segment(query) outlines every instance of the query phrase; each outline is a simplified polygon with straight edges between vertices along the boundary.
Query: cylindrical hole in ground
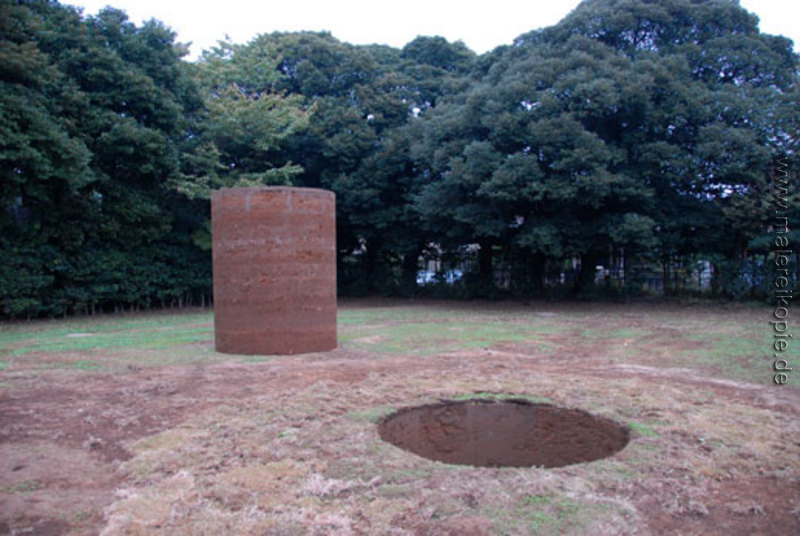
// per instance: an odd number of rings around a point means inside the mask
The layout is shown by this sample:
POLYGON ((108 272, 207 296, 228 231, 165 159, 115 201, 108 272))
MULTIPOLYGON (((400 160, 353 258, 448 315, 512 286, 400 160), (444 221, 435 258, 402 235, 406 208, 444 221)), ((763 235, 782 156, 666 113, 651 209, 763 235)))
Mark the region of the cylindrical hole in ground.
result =
POLYGON ((614 421, 576 409, 570 409, 519 399, 496 401, 478 400, 454 401, 403 409, 383 419, 378 423, 380 438, 405 450, 426 458, 447 463, 487 467, 525 467, 538 466, 550 468, 603 459, 623 449, 629 441, 629 428, 614 421))

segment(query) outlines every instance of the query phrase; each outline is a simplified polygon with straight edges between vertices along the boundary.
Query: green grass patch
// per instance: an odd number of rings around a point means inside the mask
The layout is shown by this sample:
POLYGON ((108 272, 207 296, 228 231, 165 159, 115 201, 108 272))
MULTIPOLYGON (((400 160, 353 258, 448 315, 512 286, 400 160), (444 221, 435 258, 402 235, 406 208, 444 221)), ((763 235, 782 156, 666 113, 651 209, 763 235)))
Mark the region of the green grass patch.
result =
POLYGON ((652 428, 646 424, 634 422, 630 422, 629 427, 632 431, 644 437, 657 437, 660 435, 652 428))
POLYGON ((72 364, 72 367, 79 370, 90 371, 102 370, 104 368, 100 364, 94 361, 88 360, 80 360, 72 364))
POLYGON ((10 494, 17 493, 29 493, 37 490, 43 487, 42 483, 36 479, 32 479, 30 480, 25 480, 17 482, 8 486, 6 486, 5 491, 10 494))
MULTIPOLYGON (((491 347, 501 343, 530 342, 537 342, 541 335, 564 329, 555 327, 548 322, 506 322, 491 318, 482 319, 474 315, 469 318, 453 318, 448 315, 442 315, 426 322, 409 321, 392 324, 372 324, 365 326, 351 324, 349 329, 345 328, 340 336, 340 343, 356 349, 385 354, 406 354, 424 356, 447 352, 491 347)), ((543 345, 543 349, 547 349, 548 345, 543 345)))
POLYGON ((217 355, 210 349, 213 341, 213 316, 207 312, 188 314, 166 314, 106 316, 56 321, 45 321, 27 324, 0 325, 0 356, 12 357, 1 361, 0 371, 19 366, 36 369, 72 369, 87 372, 127 370, 131 366, 151 366, 213 359, 217 355))
POLYGON ((183 344, 210 341, 213 337, 213 327, 199 327, 183 328, 179 326, 162 326, 146 330, 121 328, 115 331, 92 333, 78 333, 76 337, 74 333, 47 333, 43 335, 37 335, 35 340, 28 339, 25 345, 9 350, 9 356, 22 356, 33 353, 80 352, 98 350, 111 351, 130 348, 153 349, 166 349, 183 344))
POLYGON ((541 495, 529 495, 524 498, 524 503, 529 506, 546 505, 552 503, 552 497, 545 496, 541 495))
POLYGON ((589 339, 601 338, 606 339, 635 339, 647 337, 653 335, 653 330, 650 328, 636 328, 624 327, 622 328, 614 328, 610 329, 594 328, 583 330, 582 337, 589 339))
MULTIPOLYGON (((558 305, 555 313, 542 313, 533 308, 511 304, 427 303, 402 302, 388 306, 357 306, 357 302, 342 307, 338 313, 340 347, 373 355, 402 355, 422 357, 458 351, 477 351, 515 344, 520 351, 549 357, 574 353, 616 364, 690 368, 709 376, 756 382, 769 382, 768 363, 755 357, 770 349, 770 332, 765 323, 745 311, 715 311, 701 308, 645 307, 558 305)), ((267 362, 275 356, 222 356, 213 349, 213 314, 205 311, 198 313, 118 315, 0 325, 0 370, 68 368, 85 371, 123 371, 144 367, 227 360, 238 362, 267 362)), ((571 365, 581 366, 576 359, 571 365)))
POLYGON ((337 316, 337 322, 340 326, 359 325, 390 322, 403 322, 417 320, 420 316, 417 308, 409 307, 369 307, 371 308, 349 309, 339 309, 337 316))
POLYGON ((396 408, 389 406, 376 406, 369 409, 352 411, 347 414, 348 417, 354 420, 361 421, 367 421, 372 423, 376 423, 384 417, 396 411, 396 408))
POLYGON ((264 363, 272 361, 275 359, 273 356, 259 355, 249 355, 241 358, 241 362, 248 363, 264 363))
POLYGON ((552 400, 546 397, 541 397, 524 394, 500 393, 481 391, 471 393, 467 393, 450 397, 451 400, 459 401, 468 400, 493 400, 497 401, 512 400, 524 400, 531 403, 548 404, 553 404, 552 400))
POLYGON ((126 331, 142 331, 146 332, 162 329, 167 329, 192 324, 213 324, 213 315, 210 311, 201 313, 158 313, 132 316, 124 315, 112 315, 63 320, 54 320, 26 323, 0 325, 0 347, 29 340, 33 338, 40 341, 63 338, 71 334, 93 334, 126 331))
POLYGON ((559 535, 567 533, 577 533, 590 526, 611 513, 612 509, 609 505, 563 497, 540 495, 529 495, 521 498, 518 502, 507 509, 485 512, 493 521, 494 527, 498 534, 505 535, 527 534, 546 535, 559 535))
POLYGON ((757 382, 761 379, 769 379, 769 362, 757 356, 771 355, 771 346, 773 342, 768 326, 743 324, 745 325, 697 326, 685 336, 687 340, 695 342, 700 347, 693 349, 685 349, 677 353, 676 358, 682 366, 705 368, 716 376, 740 380, 757 382), (712 327, 703 331, 702 327, 712 327))

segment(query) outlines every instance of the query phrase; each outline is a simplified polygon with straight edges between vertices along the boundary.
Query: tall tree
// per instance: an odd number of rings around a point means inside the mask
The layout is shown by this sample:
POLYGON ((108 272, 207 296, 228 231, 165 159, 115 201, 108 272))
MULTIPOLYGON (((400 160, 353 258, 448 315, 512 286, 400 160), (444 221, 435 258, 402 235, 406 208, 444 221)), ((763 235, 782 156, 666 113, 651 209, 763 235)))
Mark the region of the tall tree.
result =
POLYGON ((491 269, 491 252, 516 249, 533 256, 537 278, 548 258, 581 257, 582 273, 575 290, 579 291, 594 280, 594 267, 610 250, 623 247, 630 254, 654 254, 667 264, 676 257, 734 255, 763 227, 760 219, 735 221, 735 228, 721 226, 725 217, 732 224, 744 207, 763 199, 769 156, 792 139, 796 127, 786 114, 786 102, 797 102, 797 59, 788 40, 758 33, 757 20, 733 2, 723 0, 650 2, 639 0, 587 0, 557 26, 527 34, 480 62, 483 80, 427 118, 425 134, 416 147, 426 184, 417 206, 430 227, 446 230, 456 242, 481 242, 484 275, 491 269))
POLYGON ((216 48, 205 52, 193 68, 194 78, 200 87, 205 104, 205 113, 197 135, 198 153, 207 157, 214 164, 209 171, 208 166, 201 166, 200 173, 189 174, 180 186, 188 195, 208 198, 210 190, 218 187, 273 184, 290 184, 303 169, 281 155, 284 140, 308 127, 308 114, 299 95, 287 96, 284 87, 287 78, 278 71, 279 55, 269 40, 258 38, 246 45, 236 45, 221 41, 216 48))
POLYGON ((180 176, 189 120, 201 105, 180 59, 186 48, 175 45, 173 32, 154 20, 137 27, 128 21, 124 13, 110 8, 85 19, 73 8, 45 1, 4 2, 4 23, 9 23, 2 49, 9 57, 4 63, 1 124, 4 131, 0 148, 3 170, 1 231, 3 295, 0 299, 5 314, 54 314, 123 305, 142 306, 163 300, 171 301, 208 287, 210 270, 186 270, 183 263, 199 256, 189 237, 195 220, 182 199, 170 194, 169 183, 180 176))

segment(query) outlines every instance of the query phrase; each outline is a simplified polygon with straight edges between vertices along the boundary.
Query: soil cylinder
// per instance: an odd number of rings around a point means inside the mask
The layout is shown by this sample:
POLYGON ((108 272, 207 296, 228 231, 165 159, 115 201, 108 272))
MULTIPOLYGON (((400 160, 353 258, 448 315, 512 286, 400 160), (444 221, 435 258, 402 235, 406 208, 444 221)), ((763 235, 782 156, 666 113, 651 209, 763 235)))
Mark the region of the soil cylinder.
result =
POLYGON ((292 354, 331 350, 337 347, 336 306, 335 194, 327 190, 287 187, 224 188, 213 193, 211 201, 212 215, 215 346, 218 352, 237 354, 292 354))

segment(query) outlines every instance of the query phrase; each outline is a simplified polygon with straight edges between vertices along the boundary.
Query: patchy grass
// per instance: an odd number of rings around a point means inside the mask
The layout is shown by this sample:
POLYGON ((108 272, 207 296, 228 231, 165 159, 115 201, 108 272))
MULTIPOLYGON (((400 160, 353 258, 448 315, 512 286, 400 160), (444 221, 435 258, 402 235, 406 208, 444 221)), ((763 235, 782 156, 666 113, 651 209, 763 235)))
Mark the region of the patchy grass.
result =
POLYGON ((438 353, 489 347, 502 343, 525 342, 537 342, 543 333, 551 333, 559 330, 554 326, 518 323, 512 324, 493 319, 449 319, 445 317, 432 321, 408 321, 396 324, 367 325, 345 324, 350 328, 343 330, 340 341, 344 347, 369 351, 379 354, 408 354, 420 356, 427 356, 438 353))
POLYGON ((198 313, 168 314, 154 313, 137 315, 88 317, 63 321, 48 321, 17 324, 0 325, 0 369, 9 371, 29 369, 39 370, 58 369, 86 372, 122 372, 143 367, 212 361, 219 358, 213 350, 213 314, 205 311, 198 313))
POLYGON ((372 423, 395 407, 411 403, 421 404, 452 397, 471 381, 467 372, 436 373, 426 371, 389 377, 373 377, 357 387, 322 383, 288 393, 266 394, 241 404, 208 412, 175 429, 144 439, 134 446, 136 456, 122 465, 129 482, 110 511, 110 528, 119 532, 194 533, 208 526, 226 526, 242 534, 280 529, 305 534, 363 531, 388 534, 396 525, 423 527, 430 533, 443 533, 464 520, 484 519, 493 534, 632 534, 648 513, 631 503, 630 490, 661 500, 664 490, 685 490, 667 510, 675 515, 698 515, 705 507, 705 484, 750 475, 764 468, 762 461, 782 454, 784 445, 762 442, 780 423, 766 417, 770 411, 730 401, 722 411, 714 394, 699 386, 643 393, 639 380, 597 379, 591 383, 568 384, 558 375, 534 377, 507 371, 493 376, 502 393, 527 394, 549 392, 554 402, 573 407, 600 408, 597 412, 624 422, 628 414, 644 415, 658 407, 661 413, 657 435, 650 424, 633 423, 639 433, 624 450, 608 460, 549 470, 534 468, 474 468, 429 461, 381 442, 372 423))
POLYGON ((24 480, 16 482, 6 487, 4 491, 9 494, 18 493, 30 493, 39 489, 43 487, 42 483, 36 479, 32 479, 28 480, 24 480))
MULTIPOLYGON (((577 304, 438 304, 394 303, 386 306, 346 306, 339 310, 339 350, 307 356, 229 356, 213 351, 213 317, 209 312, 109 317, 0 326, 0 387, 17 396, 17 416, 40 416, 42 428, 18 441, 19 457, 28 456, 28 437, 67 437, 65 431, 53 432, 59 416, 43 410, 39 400, 25 402, 22 388, 59 386, 64 415, 79 415, 77 424, 93 435, 105 414, 114 435, 126 426, 143 430, 124 445, 131 458, 116 463, 103 519, 103 534, 460 534, 477 527, 487 534, 590 534, 705 533, 703 529, 782 515, 757 498, 787 487, 800 469, 797 420, 791 410, 793 387, 777 391, 769 383, 769 367, 755 356, 769 352, 769 328, 757 309, 577 304), (469 399, 521 399, 586 410, 627 424, 633 432, 629 446, 608 459, 560 468, 475 468, 425 460, 381 441, 374 424, 397 407, 469 399), (152 408, 175 409, 192 408, 172 422, 167 412, 138 416, 152 408), (775 487, 742 496, 758 478, 774 482, 775 487), (114 376, 146 367, 164 367, 118 379, 114 376), (649 525, 656 516, 680 527, 649 525), (106 390, 93 400, 92 385, 106 385, 106 390), (211 382, 203 374, 216 370, 211 382), (237 373, 238 383, 225 383, 237 373)), ((1 492, 17 501, 52 493, 49 476, 15 472, 9 461, 1 492)), ((80 439, 70 447, 90 458, 101 443, 80 439)), ((66 517, 89 528, 94 511, 77 510, 66 517)))
MULTIPOLYGON (((476 516, 488 519, 494 534, 562 534, 595 527, 598 519, 623 531, 631 516, 626 505, 613 500, 563 496, 545 469, 484 469, 444 464, 419 458, 380 441, 371 422, 390 411, 396 404, 374 404, 382 399, 427 402, 434 396, 447 395, 448 380, 415 374, 403 381, 373 378, 374 386, 344 390, 334 385, 319 385, 292 393, 291 399, 282 397, 281 411, 264 411, 264 407, 275 407, 272 396, 265 396, 239 407, 220 408, 178 428, 143 440, 133 446, 137 456, 123 465, 130 484, 110 511, 110 528, 117 531, 145 530, 159 534, 174 531, 192 533, 208 526, 227 526, 241 534, 279 528, 305 534, 347 532, 369 520, 369 532, 387 534, 400 519, 413 524, 416 517, 426 520, 432 534, 454 519, 476 516), (327 405, 335 399, 338 405, 356 408, 342 415, 327 405), (547 501, 530 502, 529 497, 536 494, 549 497, 547 501), (433 379, 442 384, 445 390, 430 390, 433 379), (217 468, 212 474, 203 469, 211 464, 217 468), (537 481, 548 482, 541 493, 537 481), (246 512, 261 512, 256 517, 246 512)), ((593 478, 588 472, 577 481, 555 477, 576 492, 593 478)), ((523 387, 512 382, 508 387, 523 387)))
POLYGON ((645 424, 633 422, 629 423, 629 428, 635 433, 641 436, 646 437, 658 437, 659 434, 651 427, 645 424))
POLYGON ((543 347, 548 347, 542 336, 563 333, 571 326, 562 322, 559 317, 543 316, 539 312, 523 309, 510 312, 506 309, 488 308, 484 310, 467 309, 462 307, 424 306, 405 305, 393 307, 379 307, 360 310, 343 309, 339 313, 339 340, 343 347, 366 351, 376 354, 428 356, 439 353, 491 347, 498 344, 520 342, 541 343, 543 347))
POLYGON ((372 423, 376 423, 386 416, 396 411, 396 408, 389 406, 379 406, 375 407, 362 410, 357 410, 348 413, 348 416, 356 420, 364 420, 372 423))
POLYGON ((186 343, 207 342, 213 335, 213 328, 210 323, 210 319, 206 319, 206 326, 194 327, 194 322, 164 322, 148 328, 142 327, 140 321, 117 325, 114 330, 108 328, 89 331, 91 326, 77 326, 85 328, 80 331, 57 329, 43 330, 25 334, 21 333, 10 333, 0 339, 0 343, 9 356, 22 356, 35 353, 78 352, 93 350, 117 351, 132 348, 163 350, 186 343))
POLYGON ((549 397, 534 396, 527 394, 502 393, 482 391, 478 391, 473 393, 466 393, 453 396, 448 399, 459 401, 468 400, 494 400, 498 401, 509 400, 524 400, 533 403, 539 403, 552 404, 553 402, 549 397))
POLYGON ((601 503, 594 503, 556 496, 530 495, 517 500, 513 505, 495 512, 487 511, 488 515, 495 520, 494 527, 498 535, 537 534, 546 534, 550 535, 565 534, 578 534, 594 526, 597 519, 609 516, 613 509, 610 505, 601 503))
POLYGON ((104 368, 100 364, 94 361, 88 360, 80 360, 73 363, 73 367, 79 370, 90 371, 101 370, 104 368))
MULTIPOLYGON (((567 359, 595 355, 613 363, 638 364, 663 368, 682 367, 716 377, 765 383, 770 381, 768 362, 756 357, 769 352, 770 332, 750 309, 721 309, 718 314, 706 309, 688 308, 689 314, 669 308, 640 308, 634 312, 621 306, 594 306, 564 305, 543 311, 536 307, 506 306, 466 307, 462 304, 419 305, 404 303, 388 307, 341 308, 338 315, 340 348, 368 354, 374 357, 405 355, 423 357, 450 352, 510 348, 547 357, 567 359)), ((269 362, 274 356, 224 356, 213 351, 213 314, 205 311, 181 314, 144 314, 0 325, 0 370, 61 368, 89 372, 121 372, 142 367, 228 360, 243 362, 269 362)))

